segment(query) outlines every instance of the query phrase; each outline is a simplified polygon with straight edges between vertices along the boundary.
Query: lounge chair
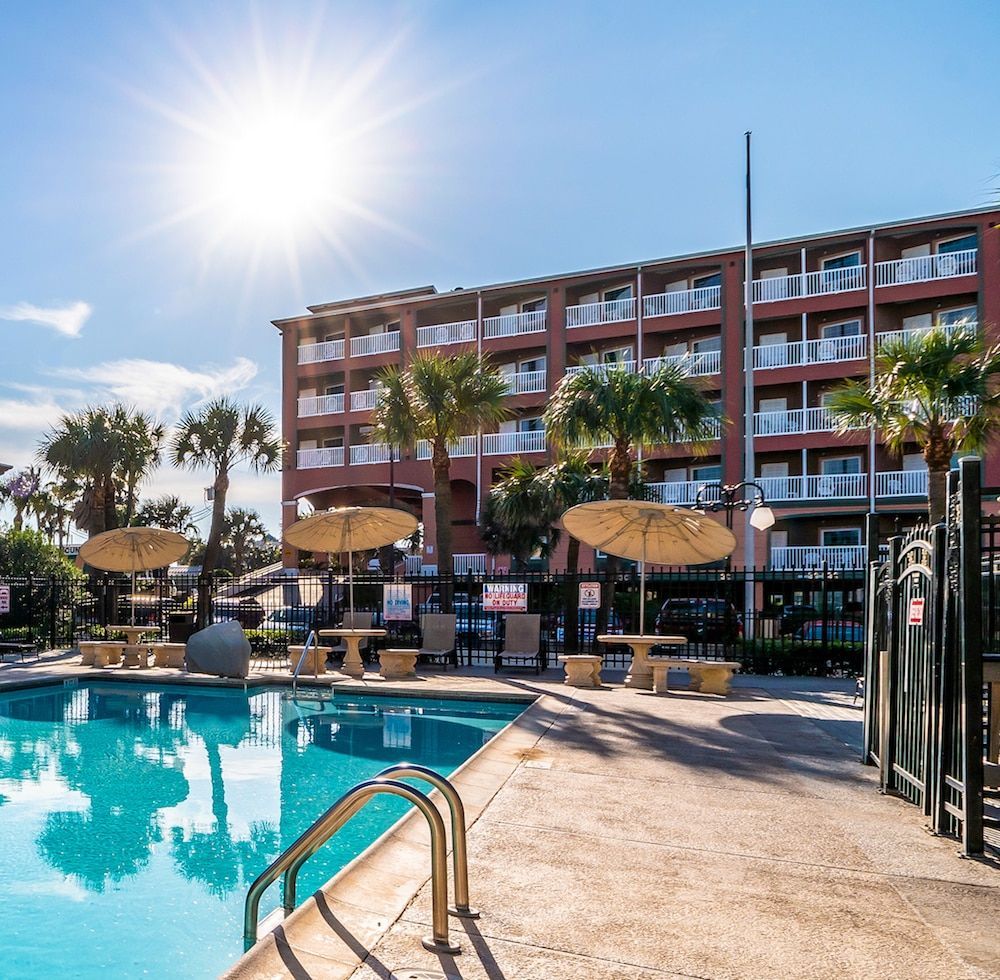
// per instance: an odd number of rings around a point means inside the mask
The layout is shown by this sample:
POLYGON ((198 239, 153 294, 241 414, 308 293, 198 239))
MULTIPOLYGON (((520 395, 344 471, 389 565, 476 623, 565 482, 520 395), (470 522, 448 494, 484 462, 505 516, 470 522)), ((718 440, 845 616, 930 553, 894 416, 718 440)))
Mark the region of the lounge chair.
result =
POLYGON ((421 642, 418 656, 423 659, 435 662, 441 662, 446 669, 449 663, 457 669, 458 661, 456 645, 456 613, 427 613, 421 619, 421 642))
MULTIPOLYGON (((356 612, 345 611, 341 627, 353 629, 371 629, 373 616, 371 612, 356 612)), ((329 659, 333 659, 346 653, 347 648, 343 638, 338 638, 336 644, 331 649, 329 659)), ((369 637, 362 637, 359 642, 359 651, 363 659, 365 659, 369 644, 369 637)))
POLYGON ((508 614, 506 618, 504 646, 502 651, 494 657, 494 668, 497 673, 502 669, 505 663, 509 666, 516 667, 534 668, 537 675, 546 667, 546 658, 541 646, 540 614, 508 614))

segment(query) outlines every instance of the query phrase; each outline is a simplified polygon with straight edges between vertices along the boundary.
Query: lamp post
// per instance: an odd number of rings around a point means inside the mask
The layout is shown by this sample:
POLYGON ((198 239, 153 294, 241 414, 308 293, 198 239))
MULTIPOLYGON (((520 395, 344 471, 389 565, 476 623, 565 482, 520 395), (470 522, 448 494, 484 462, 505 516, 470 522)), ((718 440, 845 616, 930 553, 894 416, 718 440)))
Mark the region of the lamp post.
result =
MULTIPOLYGON (((754 481, 742 481, 734 484, 706 483, 698 487, 695 503, 696 508, 715 513, 725 510, 727 528, 732 531, 735 511, 746 512, 751 510, 750 525, 757 530, 764 532, 775 524, 775 515, 767 504, 763 488, 754 481)), ((731 554, 727 559, 727 571, 731 566, 731 554)))

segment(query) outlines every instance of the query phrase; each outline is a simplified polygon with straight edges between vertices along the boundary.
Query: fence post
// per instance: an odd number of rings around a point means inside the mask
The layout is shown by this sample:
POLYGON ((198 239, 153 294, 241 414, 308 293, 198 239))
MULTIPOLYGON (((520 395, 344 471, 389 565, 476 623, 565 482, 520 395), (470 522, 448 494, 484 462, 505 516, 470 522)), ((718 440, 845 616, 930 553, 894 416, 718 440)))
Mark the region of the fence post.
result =
POLYGON ((27 577, 27 592, 26 597, 28 632, 28 641, 32 642, 36 640, 35 622, 34 613, 34 578, 33 573, 29 570, 27 577))
POLYGON ((828 655, 829 630, 828 625, 829 608, 828 605, 828 587, 830 574, 828 561, 824 560, 821 565, 821 646, 824 655, 828 655))
POLYGON ((893 780, 894 750, 894 714, 893 710, 894 684, 898 655, 899 628, 897 603, 898 581, 900 567, 901 537, 893 536, 889 542, 889 572, 886 585, 886 598, 888 614, 886 650, 879 655, 879 700, 880 788, 883 793, 891 792, 893 780))
POLYGON ((198 575, 196 602, 196 621, 198 630, 210 626, 212 613, 212 601, 211 576, 202 572, 198 575))
POLYGON ((872 694, 878 691, 876 676, 878 660, 876 623, 877 619, 879 554, 878 547, 878 516, 870 512, 866 517, 865 530, 867 562, 866 597, 864 608, 864 626, 865 646, 863 666, 864 693, 863 712, 862 763, 870 766, 873 729, 872 694))
POLYGON ((962 776, 962 849, 964 854, 981 854, 983 850, 983 813, 984 799, 982 691, 983 683, 982 642, 982 576, 980 460, 976 457, 966 457, 959 460, 960 514, 960 624, 961 704, 962 776))
POLYGON ((930 528, 931 551, 930 626, 930 651, 927 684, 927 709, 925 713, 925 745, 926 751, 923 805, 925 814, 931 817, 932 829, 937 830, 937 816, 940 812, 940 802, 944 794, 946 766, 946 758, 942 750, 942 680, 946 653, 944 643, 944 628, 947 588, 947 529, 942 523, 930 528))
MULTIPOLYGON (((473 617, 475 608, 472 597, 473 593, 474 579, 472 567, 466 569, 466 581, 467 613, 469 620, 467 651, 467 666, 472 666, 474 657, 473 653, 474 635, 473 617)), ((485 642, 485 638, 480 635, 479 643, 485 642)), ((482 614, 484 622, 486 614, 484 608, 482 614)), ((496 643, 496 632, 494 628, 494 643, 496 643)), ((486 576, 485 570, 483 576, 485 582, 486 576)))
MULTIPOLYGON (((56 577, 53 573, 49 578, 49 648, 54 649, 57 645, 57 581, 56 577)), ((72 643, 72 636, 69 641, 72 643)))

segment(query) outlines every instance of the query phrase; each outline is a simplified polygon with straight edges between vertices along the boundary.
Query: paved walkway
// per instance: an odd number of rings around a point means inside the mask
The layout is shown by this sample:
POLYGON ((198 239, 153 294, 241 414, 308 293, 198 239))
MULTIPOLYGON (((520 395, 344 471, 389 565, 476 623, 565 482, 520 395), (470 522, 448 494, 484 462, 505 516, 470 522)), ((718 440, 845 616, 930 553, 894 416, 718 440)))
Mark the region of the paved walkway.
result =
POLYGON ((426 886, 374 948, 354 977, 568 980, 677 976, 706 978, 851 977, 947 978, 1000 976, 1000 872, 994 864, 959 860, 954 843, 928 835, 918 810, 877 793, 873 771, 857 763, 861 711, 852 705, 852 684, 746 677, 728 700, 681 691, 663 699, 619 688, 585 693, 538 685, 562 700, 558 716, 481 815, 470 832, 471 895, 484 914, 476 923, 454 922, 465 951, 455 958, 433 956, 418 945, 429 924, 429 895, 426 886))

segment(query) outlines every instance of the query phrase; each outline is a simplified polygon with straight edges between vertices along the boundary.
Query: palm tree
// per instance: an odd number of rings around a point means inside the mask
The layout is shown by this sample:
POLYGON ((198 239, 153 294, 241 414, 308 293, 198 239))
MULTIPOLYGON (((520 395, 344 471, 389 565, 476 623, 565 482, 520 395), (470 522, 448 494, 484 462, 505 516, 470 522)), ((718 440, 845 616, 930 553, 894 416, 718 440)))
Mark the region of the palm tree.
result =
POLYGON ((234 574, 238 577, 245 574, 248 554, 254 547, 254 543, 262 540, 267 532, 259 514, 253 510, 241 508, 230 508, 226 515, 223 538, 223 542, 233 549, 234 574))
POLYGON ((486 359, 471 351, 447 356, 435 354, 417 356, 404 370, 391 367, 384 370, 378 380, 383 389, 373 416, 375 438, 397 445, 407 445, 420 439, 427 439, 431 446, 431 464, 434 478, 437 561, 440 574, 451 575, 453 567, 452 527, 452 507, 449 446, 463 436, 474 433, 486 426, 499 423, 511 413, 503 402, 508 384, 486 359))
POLYGON ((166 494, 155 498, 143 500, 133 517, 132 524, 136 526, 155 526, 175 531, 186 536, 197 536, 198 528, 193 518, 193 507, 182 502, 178 496, 166 494))
POLYGON ((118 461, 118 440, 106 409, 88 407, 77 413, 64 415, 50 432, 42 440, 38 454, 40 460, 54 471, 59 479, 76 482, 81 486, 81 496, 74 511, 74 521, 81 530, 92 536, 117 526, 115 503, 114 469, 118 461))
POLYGON ((130 524, 138 502, 138 488, 149 472, 159 465, 165 433, 164 427, 150 416, 140 412, 132 412, 119 404, 112 410, 112 422, 118 432, 120 443, 120 454, 115 474, 124 498, 123 527, 130 524))
MULTIPOLYGON (((178 422, 176 434, 171 445, 171 457, 173 465, 194 470, 208 469, 213 475, 212 519, 202 565, 203 573, 209 574, 217 567, 225 523, 226 503, 232 468, 245 464, 255 473, 273 472, 280 464, 282 446, 272 415, 261 405, 240 406, 225 396, 210 402, 198 411, 186 413, 178 422)), ((208 610, 202 609, 200 618, 207 619, 208 610)))
POLYGON ((674 443, 690 444, 696 452, 703 452, 707 442, 717 437, 718 412, 697 383, 691 380, 680 366, 667 363, 651 374, 631 372, 621 368, 585 368, 580 372, 564 377, 543 414, 546 431, 556 445, 590 448, 609 443, 610 499, 627 499, 633 474, 632 451, 638 447, 674 443))
POLYGON ((514 569, 525 566, 531 557, 537 553, 544 557, 549 555, 557 542, 560 531, 555 526, 559 517, 558 504, 554 495, 539 481, 539 470, 519 457, 515 457, 492 486, 485 502, 481 524, 481 535, 489 553, 495 555, 507 553, 512 556, 514 569))
POLYGON ((853 429, 875 427, 890 451, 900 455, 908 442, 915 442, 922 452, 928 471, 929 520, 933 525, 945 519, 947 500, 947 476, 953 456, 959 452, 983 452, 1000 418, 1000 344, 987 350, 978 331, 960 328, 952 332, 932 328, 928 333, 884 342, 876 356, 874 382, 849 381, 831 395, 828 405, 840 435, 853 429))

